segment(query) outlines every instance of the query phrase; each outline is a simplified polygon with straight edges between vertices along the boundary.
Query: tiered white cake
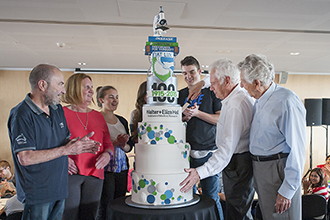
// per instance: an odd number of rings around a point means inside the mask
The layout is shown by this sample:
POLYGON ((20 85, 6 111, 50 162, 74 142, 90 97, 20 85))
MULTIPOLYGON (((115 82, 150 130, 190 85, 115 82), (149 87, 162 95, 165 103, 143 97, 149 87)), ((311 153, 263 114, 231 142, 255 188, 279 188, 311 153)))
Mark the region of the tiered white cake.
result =
MULTIPOLYGON (((143 205, 153 205, 158 206, 182 204, 192 200, 193 196, 192 189, 187 193, 181 193, 179 184, 186 178, 188 174, 184 172, 184 168, 189 168, 190 145, 186 143, 185 134, 185 125, 182 121, 182 113, 181 106, 177 104, 176 99, 162 102, 158 102, 157 98, 149 96, 148 100, 148 104, 143 106, 142 122, 139 123, 138 128, 139 141, 135 146, 135 169, 132 174, 132 202, 143 205)), ((161 83, 156 76, 148 76, 148 91, 152 91, 153 85, 161 83)), ((176 77, 172 77, 165 83, 174 85, 176 93, 176 77)))

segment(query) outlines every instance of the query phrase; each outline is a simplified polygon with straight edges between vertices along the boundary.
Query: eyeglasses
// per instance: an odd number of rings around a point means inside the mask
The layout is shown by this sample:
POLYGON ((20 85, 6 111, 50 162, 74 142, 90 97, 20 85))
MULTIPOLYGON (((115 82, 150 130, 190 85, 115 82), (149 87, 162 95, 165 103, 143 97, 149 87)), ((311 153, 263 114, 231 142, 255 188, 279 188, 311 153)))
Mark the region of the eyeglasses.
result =
POLYGON ((2 172, 8 167, 2 169, 1 168, 0 173, 4 173, 2 172))

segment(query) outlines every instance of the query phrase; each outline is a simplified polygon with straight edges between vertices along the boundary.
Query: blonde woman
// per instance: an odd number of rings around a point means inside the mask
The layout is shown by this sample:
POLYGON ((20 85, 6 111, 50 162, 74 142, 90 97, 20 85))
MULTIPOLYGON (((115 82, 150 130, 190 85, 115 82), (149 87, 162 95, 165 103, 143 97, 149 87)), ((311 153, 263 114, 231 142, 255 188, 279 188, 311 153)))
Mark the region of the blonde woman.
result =
POLYGON ((65 210, 63 215, 63 219, 77 220, 88 219, 95 219, 101 195, 104 176, 104 168, 109 162, 113 153, 113 146, 110 137, 107 125, 102 114, 88 107, 93 100, 93 96, 94 92, 91 77, 83 73, 71 75, 65 84, 66 94, 62 96, 62 101, 70 105, 63 107, 68 126, 71 134, 71 138, 82 137, 91 132, 95 134, 90 138, 101 143, 100 149, 96 154, 84 153, 79 155, 69 156, 69 167, 68 171, 69 175, 69 195, 65 202, 65 210))

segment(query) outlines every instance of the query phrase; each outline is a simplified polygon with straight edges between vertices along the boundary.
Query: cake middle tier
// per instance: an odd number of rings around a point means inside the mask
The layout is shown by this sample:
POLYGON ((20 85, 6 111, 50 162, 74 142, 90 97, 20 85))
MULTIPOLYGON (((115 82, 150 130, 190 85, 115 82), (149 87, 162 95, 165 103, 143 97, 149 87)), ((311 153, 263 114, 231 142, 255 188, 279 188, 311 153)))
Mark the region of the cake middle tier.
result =
POLYGON ((186 138, 185 134, 186 128, 185 124, 183 122, 169 123, 157 122, 153 122, 147 123, 149 122, 142 122, 138 123, 138 136, 139 138, 138 143, 145 144, 149 144, 153 145, 160 144, 169 144, 184 143, 186 142, 186 138))
POLYGON ((135 144, 135 170, 140 173, 147 174, 171 174, 180 173, 184 172, 184 168, 189 168, 190 152, 190 147, 188 143, 180 143, 176 144, 159 144, 155 145, 145 144, 135 144))

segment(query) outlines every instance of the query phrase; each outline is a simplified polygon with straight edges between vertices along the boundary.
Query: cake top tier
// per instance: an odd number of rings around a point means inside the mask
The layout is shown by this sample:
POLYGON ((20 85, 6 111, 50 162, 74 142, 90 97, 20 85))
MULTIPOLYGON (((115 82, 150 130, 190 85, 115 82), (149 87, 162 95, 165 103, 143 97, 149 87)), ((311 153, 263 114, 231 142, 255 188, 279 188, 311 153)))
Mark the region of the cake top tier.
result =
POLYGON ((145 54, 151 56, 151 72, 147 80, 147 103, 151 105, 176 105, 178 96, 177 87, 177 80, 175 75, 173 74, 174 70, 174 57, 178 54, 179 50, 178 44, 175 37, 149 36, 148 41, 146 43, 145 54))

